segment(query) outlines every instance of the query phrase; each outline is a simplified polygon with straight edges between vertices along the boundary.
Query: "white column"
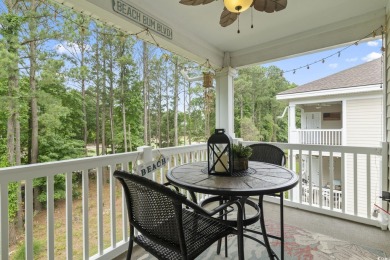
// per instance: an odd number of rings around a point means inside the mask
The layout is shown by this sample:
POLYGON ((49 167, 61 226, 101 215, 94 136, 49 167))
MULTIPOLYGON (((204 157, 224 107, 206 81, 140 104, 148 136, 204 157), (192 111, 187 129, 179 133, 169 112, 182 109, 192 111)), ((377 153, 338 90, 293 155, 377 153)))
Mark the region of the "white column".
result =
POLYGON ((289 105, 289 115, 288 113, 289 119, 288 117, 289 121, 289 129, 294 130, 296 130, 296 116, 295 107, 297 106, 293 105, 289 105))
POLYGON ((235 137, 234 128, 234 92, 233 77, 237 74, 236 70, 230 67, 226 67, 221 71, 216 73, 216 128, 221 128, 225 129, 225 133, 229 134, 233 138, 235 137))
POLYGON ((296 114, 295 110, 296 106, 291 104, 289 105, 288 116, 288 142, 291 143, 298 143, 299 138, 298 138, 296 130, 296 114))

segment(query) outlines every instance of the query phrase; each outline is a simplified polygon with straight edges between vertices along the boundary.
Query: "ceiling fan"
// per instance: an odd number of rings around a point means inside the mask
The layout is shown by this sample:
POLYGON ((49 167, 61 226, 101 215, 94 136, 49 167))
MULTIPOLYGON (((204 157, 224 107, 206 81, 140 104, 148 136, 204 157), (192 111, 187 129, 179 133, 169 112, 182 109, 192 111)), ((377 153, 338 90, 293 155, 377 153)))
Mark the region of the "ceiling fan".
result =
MULTIPOLYGON (((250 7, 253 7, 255 10, 270 13, 280 11, 286 8, 287 4, 287 0, 224 0, 224 8, 221 14, 220 19, 220 26, 225 27, 231 25, 239 16, 240 13, 246 10, 250 7)), ((193 5, 191 6, 200 5, 204 5, 218 0, 180 0, 180 3, 186 5, 193 5)))

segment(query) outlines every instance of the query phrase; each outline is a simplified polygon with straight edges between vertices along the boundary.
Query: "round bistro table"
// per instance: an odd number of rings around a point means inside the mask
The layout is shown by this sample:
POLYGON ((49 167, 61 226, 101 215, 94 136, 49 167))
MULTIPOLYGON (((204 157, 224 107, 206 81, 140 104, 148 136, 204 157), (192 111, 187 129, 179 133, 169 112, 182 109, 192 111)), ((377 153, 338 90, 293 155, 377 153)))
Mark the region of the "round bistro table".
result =
MULTIPOLYGON (((249 167, 247 171, 236 172, 231 175, 215 174, 211 175, 207 173, 207 162, 198 162, 181 165, 173 168, 168 172, 166 177, 172 184, 190 191, 214 195, 239 197, 243 197, 242 204, 245 204, 245 199, 250 196, 259 196, 259 199, 262 199, 264 195, 277 193, 286 191, 292 188, 297 184, 299 179, 296 173, 284 167, 261 162, 249 161, 249 167)), ((263 209, 261 206, 260 222, 264 243, 261 243, 267 248, 268 256, 272 259, 277 255, 271 249, 265 227, 263 209)), ((284 246, 282 244, 282 259, 283 257, 283 250, 284 246)))

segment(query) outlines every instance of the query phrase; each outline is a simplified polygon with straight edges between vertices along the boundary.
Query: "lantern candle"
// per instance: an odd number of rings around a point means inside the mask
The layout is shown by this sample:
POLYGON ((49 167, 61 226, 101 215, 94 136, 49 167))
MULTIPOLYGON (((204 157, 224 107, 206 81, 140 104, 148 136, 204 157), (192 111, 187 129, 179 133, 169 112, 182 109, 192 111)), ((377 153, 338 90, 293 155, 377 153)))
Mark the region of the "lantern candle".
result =
POLYGON ((226 170, 228 167, 228 158, 227 154, 224 153, 220 158, 220 160, 216 162, 215 169, 216 172, 226 172, 226 170))

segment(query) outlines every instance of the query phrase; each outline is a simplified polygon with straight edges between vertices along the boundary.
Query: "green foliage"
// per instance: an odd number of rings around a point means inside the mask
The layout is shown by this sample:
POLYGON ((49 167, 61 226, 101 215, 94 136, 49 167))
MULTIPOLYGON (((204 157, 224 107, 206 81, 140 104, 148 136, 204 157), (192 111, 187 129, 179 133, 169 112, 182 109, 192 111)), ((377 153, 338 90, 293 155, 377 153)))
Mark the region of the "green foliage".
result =
MULTIPOLYGON (((60 200, 65 199, 66 195, 66 178, 65 174, 57 174, 54 178, 54 199, 56 200, 60 200)), ((38 201, 42 203, 46 203, 47 201, 46 178, 37 178, 36 180, 35 178, 33 183, 34 187, 40 189, 40 193, 38 197, 38 201)), ((81 174, 76 173, 72 173, 72 198, 76 198, 80 197, 81 193, 79 188, 81 180, 81 174)))
POLYGON ((15 219, 17 212, 18 208, 17 193, 19 185, 19 184, 15 182, 8 184, 8 201, 9 205, 8 209, 8 213, 10 221, 11 222, 13 222, 15 219))
POLYGON ((259 131, 252 120, 249 118, 244 117, 244 118, 241 119, 241 138, 243 138, 245 140, 258 141, 262 140, 262 136, 261 136, 259 131))
POLYGON ((252 154, 252 148, 248 146, 244 146, 240 143, 241 144, 233 144, 233 148, 232 149, 234 157, 241 158, 249 158, 252 154))
POLYGON ((272 66, 267 68, 258 66, 254 66, 239 70, 239 76, 235 81, 235 131, 237 135, 247 140, 281 141, 286 140, 287 132, 287 127, 286 118, 279 119, 278 116, 281 115, 286 105, 284 102, 277 101, 275 97, 278 93, 295 86, 289 83, 283 77, 279 68, 272 66), (253 124, 249 123, 248 118, 253 124))
MULTIPOLYGON (((44 250, 45 242, 44 242, 40 240, 33 240, 33 252, 34 258, 36 257, 44 250)), ((26 259, 25 252, 25 244, 23 241, 23 244, 18 247, 13 257, 13 259, 18 260, 22 260, 26 259)))

